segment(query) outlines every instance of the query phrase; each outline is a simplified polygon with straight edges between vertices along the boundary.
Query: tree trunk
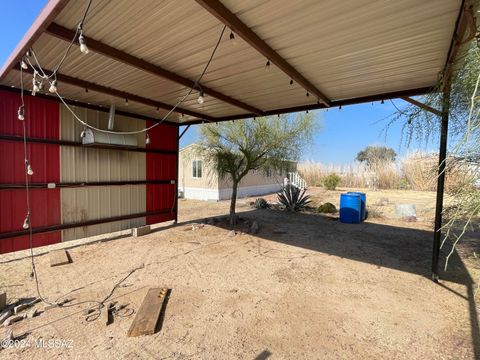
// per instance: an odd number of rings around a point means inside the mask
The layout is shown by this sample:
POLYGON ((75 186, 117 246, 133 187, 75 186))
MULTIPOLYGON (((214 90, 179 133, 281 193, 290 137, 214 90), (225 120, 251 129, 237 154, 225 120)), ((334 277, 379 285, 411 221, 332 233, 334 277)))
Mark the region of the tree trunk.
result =
POLYGON ((238 182, 237 181, 233 181, 232 188, 232 192, 230 208, 230 224, 233 228, 236 224, 236 217, 235 213, 236 201, 237 194, 238 182))

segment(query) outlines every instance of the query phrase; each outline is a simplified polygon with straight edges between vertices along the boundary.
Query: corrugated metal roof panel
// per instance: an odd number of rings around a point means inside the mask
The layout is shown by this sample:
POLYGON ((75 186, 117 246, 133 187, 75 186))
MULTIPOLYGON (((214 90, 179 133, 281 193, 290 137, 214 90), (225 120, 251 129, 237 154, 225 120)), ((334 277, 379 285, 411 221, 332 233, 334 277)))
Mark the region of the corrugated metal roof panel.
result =
MULTIPOLYGON (((462 0, 443 0, 429 1, 407 0, 397 1, 349 0, 303 1, 227 0, 222 2, 238 17, 305 77, 332 100, 358 97, 434 85, 446 59, 462 0)), ((201 73, 223 26, 217 19, 195 2, 141 0, 134 2, 127 0, 105 1, 95 1, 84 25, 85 35, 161 67, 193 80, 201 73)), ((270 110, 316 103, 316 99, 306 96, 306 91, 296 84, 289 85, 289 77, 273 65, 265 72, 266 58, 237 36, 236 47, 229 39, 228 28, 212 63, 202 82, 207 86, 262 110, 270 110)), ((185 87, 92 52, 82 56, 75 47, 61 70, 69 75, 168 103, 174 103, 187 91, 185 87)), ((192 96, 181 106, 216 117, 241 114, 246 111, 208 96, 203 106, 196 103, 196 96, 192 96)), ((34 45, 40 60, 52 68, 67 43, 44 34, 34 45)), ((84 10, 85 2, 71 1, 54 21, 70 29, 75 29, 84 10)), ((104 103, 108 97, 102 95, 93 97, 73 87, 61 86, 65 94, 86 102, 104 103)), ((143 114, 152 114, 150 107, 132 103, 131 109, 143 114)), ((6 82, 18 86, 18 78, 9 78, 6 82)))

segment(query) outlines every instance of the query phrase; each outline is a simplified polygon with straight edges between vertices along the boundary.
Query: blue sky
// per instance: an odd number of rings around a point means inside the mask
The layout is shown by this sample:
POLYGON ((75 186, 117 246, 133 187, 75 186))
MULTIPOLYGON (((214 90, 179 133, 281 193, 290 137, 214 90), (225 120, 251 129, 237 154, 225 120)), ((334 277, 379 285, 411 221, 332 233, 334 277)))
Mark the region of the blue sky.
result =
MULTIPOLYGON (((395 111, 394 106, 387 100, 384 105, 379 102, 344 107, 340 110, 331 108, 328 112, 324 111, 316 112, 322 124, 322 129, 316 134, 313 146, 303 154, 303 160, 310 160, 328 163, 345 163, 353 161, 358 151, 369 145, 385 145, 391 147, 400 155, 412 150, 427 150, 436 148, 436 143, 426 144, 412 143, 409 148, 400 145, 401 133, 401 124, 396 124, 389 129, 386 138, 383 131, 386 125, 386 121, 379 121, 395 111)), ((43 0, 3 0, 0 15, 0 63, 4 63, 11 52, 19 42, 47 1, 43 0)), ((198 137, 197 129, 194 125, 187 132, 181 140, 181 147, 196 141, 198 137)), ((395 100, 396 105, 400 107, 404 105, 402 100, 395 100)))

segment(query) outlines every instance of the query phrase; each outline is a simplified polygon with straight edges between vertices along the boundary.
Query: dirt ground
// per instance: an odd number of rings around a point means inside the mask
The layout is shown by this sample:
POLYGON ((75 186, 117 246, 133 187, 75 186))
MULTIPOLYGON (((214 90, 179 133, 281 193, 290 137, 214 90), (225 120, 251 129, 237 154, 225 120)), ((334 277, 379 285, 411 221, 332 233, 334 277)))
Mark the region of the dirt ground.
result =
MULTIPOLYGON (((13 359, 263 359, 480 359, 480 338, 478 318, 479 303, 473 296, 478 269, 471 257, 472 248, 465 249, 461 257, 455 252, 440 284, 430 281, 432 236, 431 219, 434 193, 380 191, 367 193, 367 202, 373 204, 381 198, 389 198, 388 204, 378 206, 381 215, 358 225, 342 224, 332 217, 309 213, 289 213, 273 209, 257 210, 248 205, 252 199, 239 199, 238 208, 241 218, 259 221, 260 231, 256 236, 240 232, 234 235, 225 226, 211 225, 197 226, 204 218, 224 215, 228 210, 229 202, 180 201, 180 223, 176 226, 165 226, 146 236, 138 238, 126 237, 68 249, 73 263, 52 268, 46 255, 36 257, 41 293, 51 301, 66 298, 73 299, 70 306, 46 310, 37 317, 23 320, 10 326, 16 336, 24 334, 23 343, 0 351, 0 358, 13 359), (102 317, 94 321, 87 321, 83 310, 113 293, 107 302, 118 301, 137 311, 149 287, 170 287, 171 292, 158 332, 150 336, 131 338, 125 336, 135 315, 116 316, 113 325, 106 326, 102 317), (419 222, 404 222, 394 217, 394 203, 416 203, 419 222)), ((35 283, 30 277, 30 258, 6 262, 9 258, 0 256, 0 283, 11 301, 36 295, 35 283)), ((332 192, 311 188, 316 205, 329 200, 338 206, 339 191, 332 192)), ((468 234, 467 244, 473 245, 479 234, 468 234)), ((39 303, 35 307, 42 311, 46 305, 39 303)))

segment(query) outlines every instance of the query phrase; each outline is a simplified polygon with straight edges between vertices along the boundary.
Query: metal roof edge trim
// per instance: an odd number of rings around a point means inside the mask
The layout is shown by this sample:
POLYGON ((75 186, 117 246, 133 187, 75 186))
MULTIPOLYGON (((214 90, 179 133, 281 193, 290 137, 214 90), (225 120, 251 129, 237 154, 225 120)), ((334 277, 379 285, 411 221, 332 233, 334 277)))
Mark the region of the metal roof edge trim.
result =
MULTIPOLYGON (((371 102, 398 98, 408 96, 418 96, 433 92, 437 88, 434 86, 429 87, 425 87, 378 94, 365 96, 356 98, 337 100, 331 101, 330 108, 341 106, 352 105, 371 102)), ((324 104, 311 104, 309 105, 305 105, 280 109, 266 111, 265 116, 297 112, 311 110, 328 109, 324 104)), ((239 114, 241 115, 227 116, 229 117, 218 118, 215 122, 227 121, 244 119, 256 117, 254 114, 239 114)), ((193 121, 179 123, 180 126, 187 125, 194 125, 208 122, 209 121, 195 120, 193 121)))
POLYGON ((64 8, 68 4, 69 0, 49 0, 48 2, 37 17, 27 32, 4 63, 0 71, 0 80, 2 80, 6 75, 20 60, 23 55, 33 44, 53 21, 54 19, 64 8))

